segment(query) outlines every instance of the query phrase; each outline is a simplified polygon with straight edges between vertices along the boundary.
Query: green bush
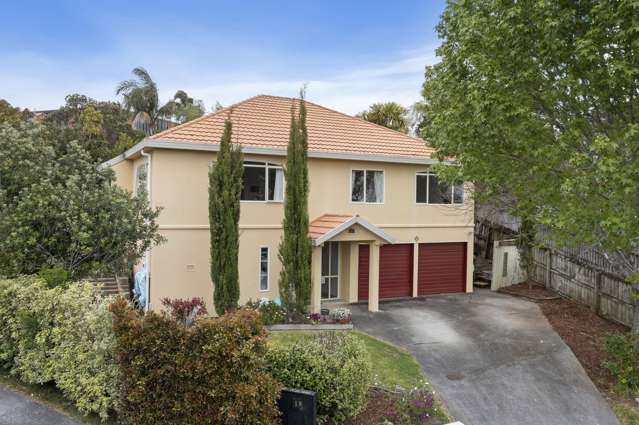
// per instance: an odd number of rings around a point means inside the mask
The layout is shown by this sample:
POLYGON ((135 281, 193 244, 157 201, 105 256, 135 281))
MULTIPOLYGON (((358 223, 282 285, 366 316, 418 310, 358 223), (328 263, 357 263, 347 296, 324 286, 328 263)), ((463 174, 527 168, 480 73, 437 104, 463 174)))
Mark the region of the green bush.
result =
POLYGON ((68 271, 63 268, 64 267, 56 266, 41 269, 38 273, 38 276, 46 282, 49 288, 54 288, 58 286, 61 286, 67 283, 70 277, 68 271))
POLYGON ((608 336, 605 341, 604 348, 608 355, 607 359, 603 364, 614 376, 620 389, 635 396, 639 396, 639 335, 631 333, 608 336))
POLYGON ((337 423, 341 423, 360 412, 366 403, 368 390, 372 380, 372 366, 370 358, 362 342, 350 334, 332 332, 319 334, 314 337, 298 341, 290 345, 282 346, 275 345, 270 347, 267 356, 273 376, 286 387, 315 391, 318 399, 318 415, 323 423, 330 417, 337 423))
POLYGON ((124 424, 226 424, 230 425, 273 424, 278 422, 277 400, 281 387, 265 369, 266 335, 254 311, 245 310, 229 313, 217 319, 199 319, 190 327, 184 327, 168 316, 152 313, 141 315, 121 299, 112 304, 111 309, 114 314, 114 327, 117 338, 117 358, 122 374, 122 403, 119 417, 124 424))
POLYGON ((0 319, 3 325, 0 331, 0 361, 24 382, 40 384, 53 381, 68 399, 83 413, 95 412, 105 419, 114 408, 117 400, 118 378, 118 369, 113 357, 114 336, 108 307, 110 300, 100 296, 91 283, 73 283, 66 288, 62 287, 49 288, 45 281, 36 277, 22 277, 0 283, 0 319))

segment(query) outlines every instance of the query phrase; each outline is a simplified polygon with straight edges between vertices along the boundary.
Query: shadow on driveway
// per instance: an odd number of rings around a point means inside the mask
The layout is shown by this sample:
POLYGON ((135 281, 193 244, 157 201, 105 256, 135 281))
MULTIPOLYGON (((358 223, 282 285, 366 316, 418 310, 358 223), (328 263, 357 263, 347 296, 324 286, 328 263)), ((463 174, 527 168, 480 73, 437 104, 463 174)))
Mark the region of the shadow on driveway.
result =
POLYGON ((472 294, 444 295, 412 300, 381 303, 379 313, 369 313, 364 305, 352 306, 354 327, 407 349, 415 356, 454 417, 468 425, 620 425, 611 409, 590 380, 574 355, 548 323, 536 304, 517 298, 481 289, 472 294))

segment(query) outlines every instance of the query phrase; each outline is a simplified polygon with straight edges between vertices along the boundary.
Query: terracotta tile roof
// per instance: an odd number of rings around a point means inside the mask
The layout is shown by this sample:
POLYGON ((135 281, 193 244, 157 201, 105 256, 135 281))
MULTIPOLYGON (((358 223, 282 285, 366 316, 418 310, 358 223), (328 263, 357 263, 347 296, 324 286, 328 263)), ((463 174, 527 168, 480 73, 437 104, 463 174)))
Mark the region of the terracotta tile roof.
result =
MULTIPOLYGON (((292 104, 300 101, 297 99, 263 95, 259 95, 218 111, 151 136, 150 140, 175 141, 208 144, 218 144, 221 137, 225 120, 229 115, 234 124, 233 139, 245 147, 286 149, 288 139, 292 104)), ((318 105, 307 101, 307 126, 309 137, 309 152, 319 152, 430 158, 434 150, 426 145, 425 141, 318 105)))
POLYGON ((327 214, 324 214, 316 219, 309 223, 309 237, 313 240, 315 240, 334 229, 338 226, 355 217, 355 215, 327 214))

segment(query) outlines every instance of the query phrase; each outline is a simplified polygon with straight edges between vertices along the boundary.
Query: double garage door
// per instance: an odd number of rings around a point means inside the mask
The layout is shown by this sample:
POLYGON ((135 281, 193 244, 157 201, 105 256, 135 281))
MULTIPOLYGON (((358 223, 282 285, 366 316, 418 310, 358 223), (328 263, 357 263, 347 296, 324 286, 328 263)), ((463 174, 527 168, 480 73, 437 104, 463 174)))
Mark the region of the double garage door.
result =
MULTIPOLYGON (((466 243, 419 243, 417 273, 418 281, 418 295, 424 295, 441 293, 464 292, 466 287, 466 243)), ((379 291, 379 299, 411 297, 413 285, 413 244, 395 244, 391 245, 383 245, 380 250, 379 291)), ((359 250, 358 294, 359 300, 368 300, 369 260, 369 245, 360 245, 359 250)))

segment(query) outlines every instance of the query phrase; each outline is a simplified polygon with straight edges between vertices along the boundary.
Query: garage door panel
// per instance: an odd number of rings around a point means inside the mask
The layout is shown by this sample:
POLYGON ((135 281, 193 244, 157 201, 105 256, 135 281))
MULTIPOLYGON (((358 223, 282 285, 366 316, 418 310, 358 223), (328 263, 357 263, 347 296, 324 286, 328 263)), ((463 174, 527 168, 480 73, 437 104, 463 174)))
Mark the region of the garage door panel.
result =
POLYGON ((381 246, 380 253, 379 292, 380 299, 407 297, 412 296, 413 244, 395 244, 381 246))
POLYGON ((369 290, 369 245, 359 245, 358 272, 358 301, 368 300, 369 290))
POLYGON ((465 292, 466 286, 466 243, 425 243, 419 245, 418 278, 418 294, 423 295, 443 293, 465 292))
MULTIPOLYGON (((379 282, 379 299, 385 299, 407 297, 412 296, 413 260, 413 244, 396 244, 394 245, 383 245, 380 249, 379 282)), ((358 300, 368 300, 369 264, 369 245, 359 245, 358 276, 358 300)))

